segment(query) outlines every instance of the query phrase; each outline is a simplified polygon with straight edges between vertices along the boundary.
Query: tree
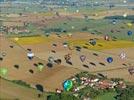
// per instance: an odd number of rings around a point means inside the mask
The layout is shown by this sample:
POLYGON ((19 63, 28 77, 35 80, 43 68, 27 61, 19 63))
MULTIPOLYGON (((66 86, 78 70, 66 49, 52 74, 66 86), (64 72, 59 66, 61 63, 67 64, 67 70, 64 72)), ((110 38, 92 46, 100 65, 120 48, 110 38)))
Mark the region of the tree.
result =
POLYGON ((61 93, 63 94, 59 94, 49 95, 47 98, 47 100, 80 100, 71 94, 61 93))
POLYGON ((126 89, 122 89, 118 88, 116 90, 118 94, 117 93, 116 99, 119 100, 134 100, 134 85, 130 86, 129 85, 126 89))
POLYGON ((36 84, 37 91, 38 90, 42 92, 44 92, 44 89, 42 85, 38 84, 36 84))

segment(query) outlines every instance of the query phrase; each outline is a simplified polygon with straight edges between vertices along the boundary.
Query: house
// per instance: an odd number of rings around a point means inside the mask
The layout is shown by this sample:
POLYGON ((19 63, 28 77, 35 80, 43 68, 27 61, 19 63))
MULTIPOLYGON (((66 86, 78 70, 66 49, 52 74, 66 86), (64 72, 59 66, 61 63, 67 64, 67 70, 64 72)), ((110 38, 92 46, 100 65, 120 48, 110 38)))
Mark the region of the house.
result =
POLYGON ((63 92, 64 91, 60 89, 56 89, 56 93, 60 93, 59 94, 63 92))
POLYGON ((22 33, 29 33, 30 31, 24 27, 21 27, 11 26, 7 28, 8 33, 13 33, 17 34, 22 33))
POLYGON ((113 88, 113 82, 108 80, 103 80, 99 82, 99 84, 98 88, 103 89, 109 88, 113 88))
POLYGON ((118 87, 121 88, 126 88, 126 84, 122 81, 119 81, 118 87))

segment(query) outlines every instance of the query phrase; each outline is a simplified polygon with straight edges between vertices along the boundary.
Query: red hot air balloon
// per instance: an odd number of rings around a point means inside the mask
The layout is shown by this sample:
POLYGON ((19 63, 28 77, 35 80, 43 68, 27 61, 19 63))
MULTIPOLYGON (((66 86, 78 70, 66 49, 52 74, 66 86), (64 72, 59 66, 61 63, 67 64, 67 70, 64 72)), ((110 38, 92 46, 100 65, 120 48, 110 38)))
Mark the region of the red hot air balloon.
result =
POLYGON ((86 58, 86 56, 85 55, 81 55, 80 58, 81 61, 84 62, 86 58))

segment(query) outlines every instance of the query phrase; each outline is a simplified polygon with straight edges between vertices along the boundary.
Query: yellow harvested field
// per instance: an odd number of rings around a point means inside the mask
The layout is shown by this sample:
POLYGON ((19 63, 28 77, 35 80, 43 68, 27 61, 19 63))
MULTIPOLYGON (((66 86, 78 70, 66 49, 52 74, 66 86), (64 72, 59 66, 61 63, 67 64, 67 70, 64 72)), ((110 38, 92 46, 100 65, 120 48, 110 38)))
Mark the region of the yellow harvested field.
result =
MULTIPOLYGON (((119 48, 123 48, 134 47, 134 42, 130 41, 121 40, 113 41, 106 41, 101 39, 97 40, 96 41, 97 44, 94 46, 90 44, 88 39, 78 39, 70 38, 68 39, 67 39, 70 46, 70 47, 75 46, 79 46, 83 47, 84 46, 88 47, 88 49, 93 50, 103 50, 110 49, 119 48)), ((38 44, 49 43, 55 40, 57 40, 57 39, 54 35, 49 37, 44 36, 40 36, 26 37, 12 38, 10 39, 21 45, 25 45, 38 44)))
POLYGON ((88 47, 88 49, 92 50, 90 49, 95 50, 101 50, 110 49, 119 48, 123 48, 134 47, 134 42, 130 41, 126 41, 120 40, 116 41, 112 41, 98 40, 95 42, 98 43, 94 46, 91 45, 88 40, 85 40, 82 39, 78 40, 73 40, 69 41, 70 46, 77 46, 75 45, 83 47, 84 46, 88 47), (87 45, 88 44, 90 45, 87 45))
POLYGON ((16 38, 12 38, 10 39, 21 45, 25 45, 34 44, 47 43, 53 40, 53 37, 37 36, 32 36, 34 37, 26 37, 16 38))

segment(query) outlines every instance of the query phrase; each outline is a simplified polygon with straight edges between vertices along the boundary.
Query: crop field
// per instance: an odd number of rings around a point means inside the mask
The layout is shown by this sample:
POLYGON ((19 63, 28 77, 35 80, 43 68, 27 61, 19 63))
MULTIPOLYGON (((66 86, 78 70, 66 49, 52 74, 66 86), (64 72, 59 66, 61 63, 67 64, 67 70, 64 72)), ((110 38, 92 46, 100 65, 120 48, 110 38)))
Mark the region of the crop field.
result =
POLYGON ((90 100, 88 99, 97 100, 116 100, 115 98, 129 98, 133 98, 133 94, 134 80, 134 32, 134 4, 133 0, 94 0, 10 0, 0 0, 0 73, 0 100, 90 100))
POLYGON ((97 44, 94 46, 92 46, 89 42, 89 40, 76 40, 72 41, 69 41, 70 45, 74 46, 78 46, 83 47, 84 46, 91 50, 103 50, 110 49, 121 48, 125 48, 134 47, 134 43, 131 41, 122 41, 124 40, 111 41, 97 40, 97 44))

